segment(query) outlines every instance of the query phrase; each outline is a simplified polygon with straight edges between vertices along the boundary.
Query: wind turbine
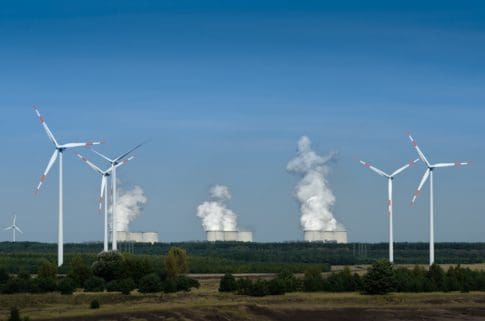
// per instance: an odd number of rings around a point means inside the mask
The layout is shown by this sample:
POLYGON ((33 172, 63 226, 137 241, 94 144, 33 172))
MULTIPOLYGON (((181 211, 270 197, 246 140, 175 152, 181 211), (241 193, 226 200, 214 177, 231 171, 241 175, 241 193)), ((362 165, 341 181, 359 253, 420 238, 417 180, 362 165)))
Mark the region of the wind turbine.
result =
POLYGON ((391 174, 390 175, 375 167, 368 163, 361 160, 359 162, 363 165, 376 173, 381 176, 386 178, 388 181, 388 202, 389 224, 389 260, 392 264, 394 262, 393 239, 393 180, 395 176, 401 173, 405 170, 420 160, 416 159, 412 161, 398 169, 391 174))
MULTIPOLYGON (((78 154, 76 155, 83 161, 91 168, 95 171, 102 176, 101 185, 101 189, 99 201, 99 211, 101 211, 103 204, 103 198, 104 200, 104 252, 108 252, 108 180, 112 173, 112 167, 104 171, 95 165, 82 155, 78 154)), ((134 158, 136 156, 132 156, 120 162, 120 163, 115 166, 117 168, 125 164, 134 158)))
POLYGON ((59 157, 59 198, 58 229, 58 266, 62 266, 63 262, 63 154, 65 150, 80 147, 89 147, 93 145, 101 144, 101 142, 93 142, 75 143, 59 144, 35 105, 33 107, 48 137, 54 146, 55 149, 49 161, 46 169, 40 179, 40 181, 35 191, 36 195, 38 193, 54 163, 59 157))
POLYGON ((430 225, 430 230, 429 255, 429 263, 430 265, 434 264, 434 202, 434 191, 433 172, 436 168, 440 168, 458 166, 468 165, 470 162, 463 162, 443 163, 431 164, 425 156, 411 135, 412 134, 407 134, 417 152, 420 158, 424 163, 427 167, 427 168, 412 199, 412 205, 414 205, 416 200, 420 193, 422 188, 428 179, 430 179, 430 225))
POLYGON ((142 143, 137 145, 127 152, 113 159, 109 158, 93 149, 92 151, 107 161, 111 164, 112 188, 113 195, 112 198, 112 250, 117 252, 117 236, 116 225, 117 219, 116 215, 117 195, 117 178, 116 174, 117 170, 117 166, 122 162, 124 158, 137 149, 141 147, 145 143, 142 143))
POLYGON ((13 241, 15 244, 16 240, 16 231, 20 232, 22 235, 23 233, 20 228, 16 225, 16 215, 14 215, 13 220, 13 222, 11 226, 4 228, 4 231, 12 230, 13 236, 13 241))

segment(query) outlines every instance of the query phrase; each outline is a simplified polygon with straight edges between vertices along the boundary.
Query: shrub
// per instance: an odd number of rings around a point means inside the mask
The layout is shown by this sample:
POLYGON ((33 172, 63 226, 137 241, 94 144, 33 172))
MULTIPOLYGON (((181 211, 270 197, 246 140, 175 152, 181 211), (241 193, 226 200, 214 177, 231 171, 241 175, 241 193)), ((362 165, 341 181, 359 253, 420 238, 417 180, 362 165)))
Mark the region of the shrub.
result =
POLYGON ((306 270, 303 282, 303 287, 304 291, 309 292, 313 292, 321 290, 323 285, 323 280, 321 276, 321 271, 318 267, 313 267, 306 270))
POLYGON ((136 285, 132 278, 125 278, 127 279, 119 280, 117 285, 118 287, 118 291, 125 295, 129 295, 136 287, 136 285))
POLYGON ((380 295, 390 293, 393 289, 393 269, 392 264, 387 261, 383 260, 379 260, 372 265, 369 269, 363 280, 364 292, 368 294, 378 294, 380 295))
POLYGON ((139 282, 139 291, 142 293, 149 293, 160 292, 161 290, 161 283, 160 279, 158 275, 154 273, 151 273, 141 278, 139 282))
POLYGON ((261 297, 265 296, 269 294, 268 283, 267 281, 260 279, 253 283, 253 284, 251 288, 250 295, 253 296, 257 297, 261 297))
POLYGON ((38 271, 37 272, 37 277, 40 278, 49 278, 56 279, 57 275, 57 269, 56 265, 46 260, 44 260, 39 267, 38 271))
POLYGON ((176 278, 179 274, 183 274, 187 272, 188 268, 187 261, 187 255, 185 250, 181 248, 175 247, 171 247, 165 259, 165 264, 166 270, 168 277, 176 278))
POLYGON ((114 280, 117 280, 125 278, 127 274, 127 269, 125 261, 123 256, 118 252, 110 251, 112 252, 106 252, 100 253, 97 257, 96 261, 92 265, 92 270, 94 275, 103 278, 107 282, 114 280))
POLYGON ((75 281, 76 285, 80 287, 84 285, 85 281, 92 275, 91 269, 89 267, 85 262, 80 256, 76 256, 71 260, 71 264, 70 271, 68 275, 68 276, 75 281))
POLYGON ((162 285, 163 291, 165 293, 173 293, 177 292, 177 285, 176 281, 172 278, 169 278, 165 280, 162 285))
POLYGON ((276 278, 280 280, 284 283, 285 288, 285 292, 293 292, 298 291, 301 287, 301 283, 290 270, 286 269, 284 270, 283 270, 279 273, 278 274, 276 278))
POLYGON ((90 309, 98 309, 100 308, 100 304, 98 300, 96 299, 95 299, 91 301, 90 305, 90 309))
POLYGON ((285 282, 282 279, 276 278, 267 282, 268 292, 268 294, 273 295, 281 295, 285 294, 286 288, 285 282))
POLYGON ((75 281, 68 277, 64 277, 66 278, 62 278, 58 283, 58 289, 62 295, 72 295, 75 289, 76 289, 76 286, 75 281))
POLYGON ((237 288, 237 293, 243 295, 250 295, 252 289, 253 283, 251 280, 243 278, 236 280, 237 288))
POLYGON ((39 292, 42 293, 52 292, 56 291, 57 288, 56 279, 52 277, 47 277, 49 278, 43 277, 39 277, 36 279, 35 280, 38 286, 39 292))
POLYGON ((3 285, 2 289, 2 293, 5 294, 10 294, 19 293, 20 291, 20 286, 18 280, 15 278, 11 278, 3 285))
POLYGON ((236 281, 233 275, 229 273, 227 273, 221 278, 219 286, 219 292, 233 292, 237 290, 237 286, 236 281))
POLYGON ((17 307, 12 307, 10 310, 10 315, 7 321, 22 321, 19 310, 17 307))
POLYGON ((5 268, 4 267, 0 267, 0 285, 2 285, 6 283, 10 278, 9 274, 5 268))
POLYGON ((92 277, 91 277, 84 282, 84 291, 89 292, 103 292, 105 289, 105 283, 103 279, 99 277, 94 276, 92 277))

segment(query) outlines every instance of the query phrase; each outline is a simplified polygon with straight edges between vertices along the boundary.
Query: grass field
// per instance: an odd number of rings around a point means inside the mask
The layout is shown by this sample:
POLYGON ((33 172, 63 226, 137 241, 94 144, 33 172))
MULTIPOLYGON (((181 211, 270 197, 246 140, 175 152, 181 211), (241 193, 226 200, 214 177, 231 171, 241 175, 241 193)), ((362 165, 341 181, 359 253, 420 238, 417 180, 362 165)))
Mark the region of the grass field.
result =
POLYGON ((437 293, 415 294, 392 294, 384 296, 368 296, 355 293, 293 293, 280 296, 271 296, 257 298, 228 294, 221 294, 217 292, 218 279, 202 279, 200 289, 187 293, 142 295, 135 293, 129 296, 113 293, 77 293, 71 296, 64 296, 57 294, 31 295, 0 295, 0 320, 6 320, 10 306, 18 306, 23 316, 29 316, 31 320, 128 320, 132 321, 171 320, 259 320, 290 320, 294 321, 329 320, 485 320, 485 293, 437 293), (89 303, 94 299, 98 299, 102 307, 98 310, 89 310, 89 303))

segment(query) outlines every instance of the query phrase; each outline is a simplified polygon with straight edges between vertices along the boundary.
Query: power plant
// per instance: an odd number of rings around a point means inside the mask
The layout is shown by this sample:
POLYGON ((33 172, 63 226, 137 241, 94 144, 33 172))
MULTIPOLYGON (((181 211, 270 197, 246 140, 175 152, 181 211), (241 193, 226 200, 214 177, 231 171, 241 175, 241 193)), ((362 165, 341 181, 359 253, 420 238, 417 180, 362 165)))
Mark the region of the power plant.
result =
POLYGON ((143 243, 147 243, 154 244, 159 242, 159 234, 156 232, 134 232, 122 231, 118 231, 117 233, 117 237, 119 242, 128 242, 143 243))
POLYGON ((316 230, 305 230, 304 233, 304 241, 309 242, 314 242, 333 243, 344 244, 348 243, 347 236, 347 231, 343 230, 328 231, 316 230))
POLYGON ((211 242, 220 241, 231 241, 248 242, 252 242, 253 240, 252 232, 248 231, 207 231, 206 233, 207 237, 207 241, 211 242))

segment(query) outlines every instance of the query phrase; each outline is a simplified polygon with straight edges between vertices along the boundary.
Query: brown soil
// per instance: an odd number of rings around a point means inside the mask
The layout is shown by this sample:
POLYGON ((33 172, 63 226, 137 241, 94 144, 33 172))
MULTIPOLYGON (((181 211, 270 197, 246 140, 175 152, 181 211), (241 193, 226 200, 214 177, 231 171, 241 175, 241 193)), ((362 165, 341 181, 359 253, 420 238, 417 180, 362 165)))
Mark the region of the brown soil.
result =
POLYGON ((85 317, 55 319, 61 321, 111 321, 115 320, 124 321, 167 321, 171 320, 196 321, 244 321, 248 320, 267 321, 383 321, 403 321, 426 320, 446 321, 465 320, 474 321, 485 320, 485 307, 461 308, 422 308, 418 309, 406 308, 344 308, 310 310, 288 309, 276 309, 255 305, 247 305, 233 308, 208 308, 153 312, 142 312, 85 317))

